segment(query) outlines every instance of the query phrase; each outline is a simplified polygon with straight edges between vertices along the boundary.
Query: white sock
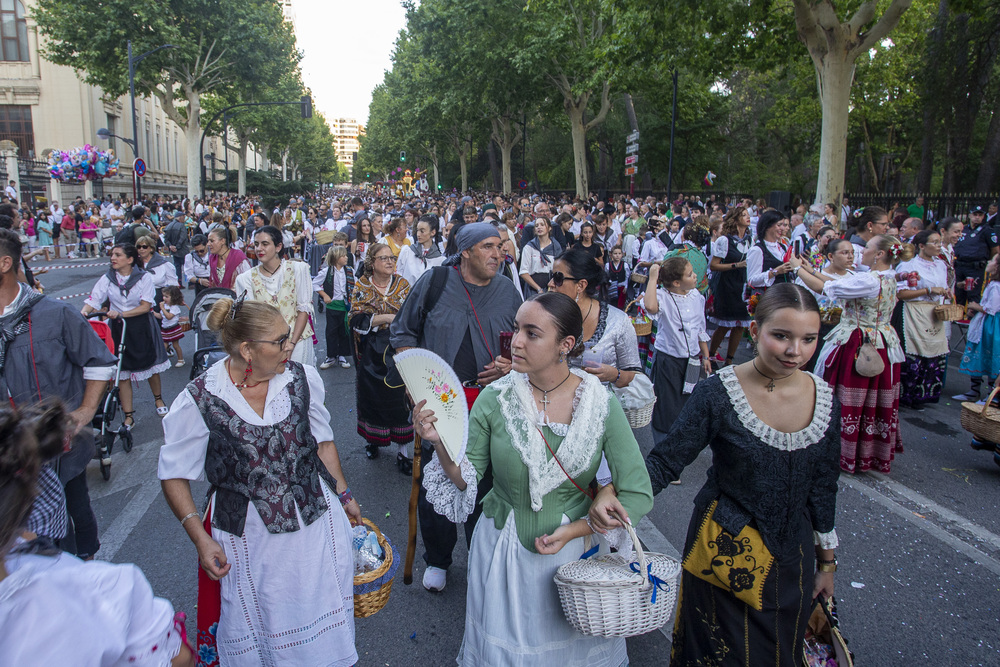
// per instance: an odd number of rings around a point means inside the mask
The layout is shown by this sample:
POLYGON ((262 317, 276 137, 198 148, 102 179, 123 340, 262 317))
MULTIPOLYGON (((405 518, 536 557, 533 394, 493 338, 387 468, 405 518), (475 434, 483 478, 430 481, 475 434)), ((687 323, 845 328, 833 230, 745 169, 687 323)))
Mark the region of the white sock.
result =
POLYGON ((409 458, 408 451, 408 445, 406 444, 400 444, 398 449, 398 453, 403 455, 405 458, 409 458))

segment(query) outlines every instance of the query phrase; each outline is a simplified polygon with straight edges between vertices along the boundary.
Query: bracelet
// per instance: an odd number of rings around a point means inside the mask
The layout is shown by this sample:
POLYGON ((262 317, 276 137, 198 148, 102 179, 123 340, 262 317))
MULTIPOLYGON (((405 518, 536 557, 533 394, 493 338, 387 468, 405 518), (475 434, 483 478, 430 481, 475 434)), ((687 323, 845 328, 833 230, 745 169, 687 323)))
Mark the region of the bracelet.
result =
POLYGON ((183 526, 186 522, 188 520, 191 518, 196 517, 200 518, 199 512, 195 511, 197 512, 192 512, 183 517, 180 521, 181 525, 183 526))
POLYGON ((588 515, 585 516, 585 520, 587 525, 594 534, 597 534, 597 530, 594 528, 588 513, 588 515))
POLYGON ((620 380, 621 376, 621 371, 619 368, 617 375, 617 376, 614 382, 616 385, 619 380, 620 380))
POLYGON ((350 489, 348 487, 344 492, 338 495, 341 505, 345 506, 350 503, 353 499, 353 495, 350 489))

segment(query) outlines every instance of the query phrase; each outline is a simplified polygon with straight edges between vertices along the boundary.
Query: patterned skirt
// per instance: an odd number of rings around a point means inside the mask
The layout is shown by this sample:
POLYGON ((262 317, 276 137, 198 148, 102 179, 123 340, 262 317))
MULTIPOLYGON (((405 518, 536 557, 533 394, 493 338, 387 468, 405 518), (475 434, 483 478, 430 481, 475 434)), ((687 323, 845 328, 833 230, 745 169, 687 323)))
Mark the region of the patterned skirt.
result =
MULTIPOLYGON (((800 667, 802 663, 802 648, 806 626, 811 608, 811 595, 814 583, 815 556, 812 529, 807 516, 803 513, 796 540, 781 551, 774 551, 774 563, 764 583, 762 609, 758 611, 736 597, 730 592, 683 571, 674 627, 670 667, 700 667, 706 665, 775 665, 779 667, 800 667)), ((706 510, 702 509, 695 512, 689 525, 685 554, 694 542, 706 510)))
POLYGON ((161 330, 162 338, 165 343, 179 340, 184 337, 184 333, 181 327, 178 324, 178 326, 167 328, 161 330))
POLYGON ((888 474, 895 453, 903 451, 899 435, 899 420, 900 364, 890 364, 886 349, 878 350, 886 369, 878 376, 869 378, 859 375, 854 368, 856 354, 862 343, 861 330, 854 330, 848 342, 833 351, 825 365, 824 379, 834 387, 842 406, 841 425, 841 469, 851 473, 873 468, 888 474))
POLYGON ((960 372, 978 378, 984 375, 991 379, 996 378, 1000 371, 1000 315, 991 315, 984 318, 980 341, 976 343, 967 343, 959 369, 960 372))
POLYGON ((948 356, 926 357, 916 355, 906 354, 906 361, 901 365, 900 382, 900 403, 906 405, 917 406, 927 403, 937 403, 941 394, 948 356))

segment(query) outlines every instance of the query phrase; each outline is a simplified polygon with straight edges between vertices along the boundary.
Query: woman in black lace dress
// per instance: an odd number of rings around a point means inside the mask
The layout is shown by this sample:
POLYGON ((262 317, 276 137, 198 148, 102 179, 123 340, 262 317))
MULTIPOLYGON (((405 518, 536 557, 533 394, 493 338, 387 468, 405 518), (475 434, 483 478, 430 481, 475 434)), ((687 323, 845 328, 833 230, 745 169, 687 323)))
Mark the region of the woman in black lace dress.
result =
MULTIPOLYGON (((667 487, 708 446, 714 458, 696 502, 687 535, 679 606, 675 621, 671 665, 801 665, 803 637, 813 598, 832 595, 837 539, 834 524, 840 449, 840 407, 830 386, 817 376, 798 370, 811 358, 819 337, 820 318, 816 299, 803 287, 785 282, 767 290, 757 306, 750 329, 759 353, 751 362, 729 367, 698 384, 670 432, 646 459, 654 494, 667 487)), ((619 525, 607 513, 609 509, 624 517, 610 485, 602 489, 589 515, 596 529, 603 530, 619 525)))

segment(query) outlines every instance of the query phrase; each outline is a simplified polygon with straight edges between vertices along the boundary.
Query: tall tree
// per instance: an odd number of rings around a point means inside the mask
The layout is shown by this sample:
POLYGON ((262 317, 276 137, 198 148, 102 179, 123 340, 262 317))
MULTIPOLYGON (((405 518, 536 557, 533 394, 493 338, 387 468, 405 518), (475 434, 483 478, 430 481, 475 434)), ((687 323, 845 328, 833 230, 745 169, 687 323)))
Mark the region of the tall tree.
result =
POLYGON ((75 0, 39 0, 34 17, 47 41, 43 53, 52 62, 73 67, 86 83, 100 87, 108 96, 117 97, 129 91, 126 43, 130 40, 137 55, 169 43, 176 48, 159 51, 137 64, 135 80, 137 94, 157 96, 167 116, 185 130, 188 196, 193 199, 199 196, 201 158, 199 147, 201 128, 201 96, 233 85, 255 86, 270 62, 290 60, 295 46, 290 24, 284 21, 278 0, 104 0, 98 3, 81 3, 75 0))

